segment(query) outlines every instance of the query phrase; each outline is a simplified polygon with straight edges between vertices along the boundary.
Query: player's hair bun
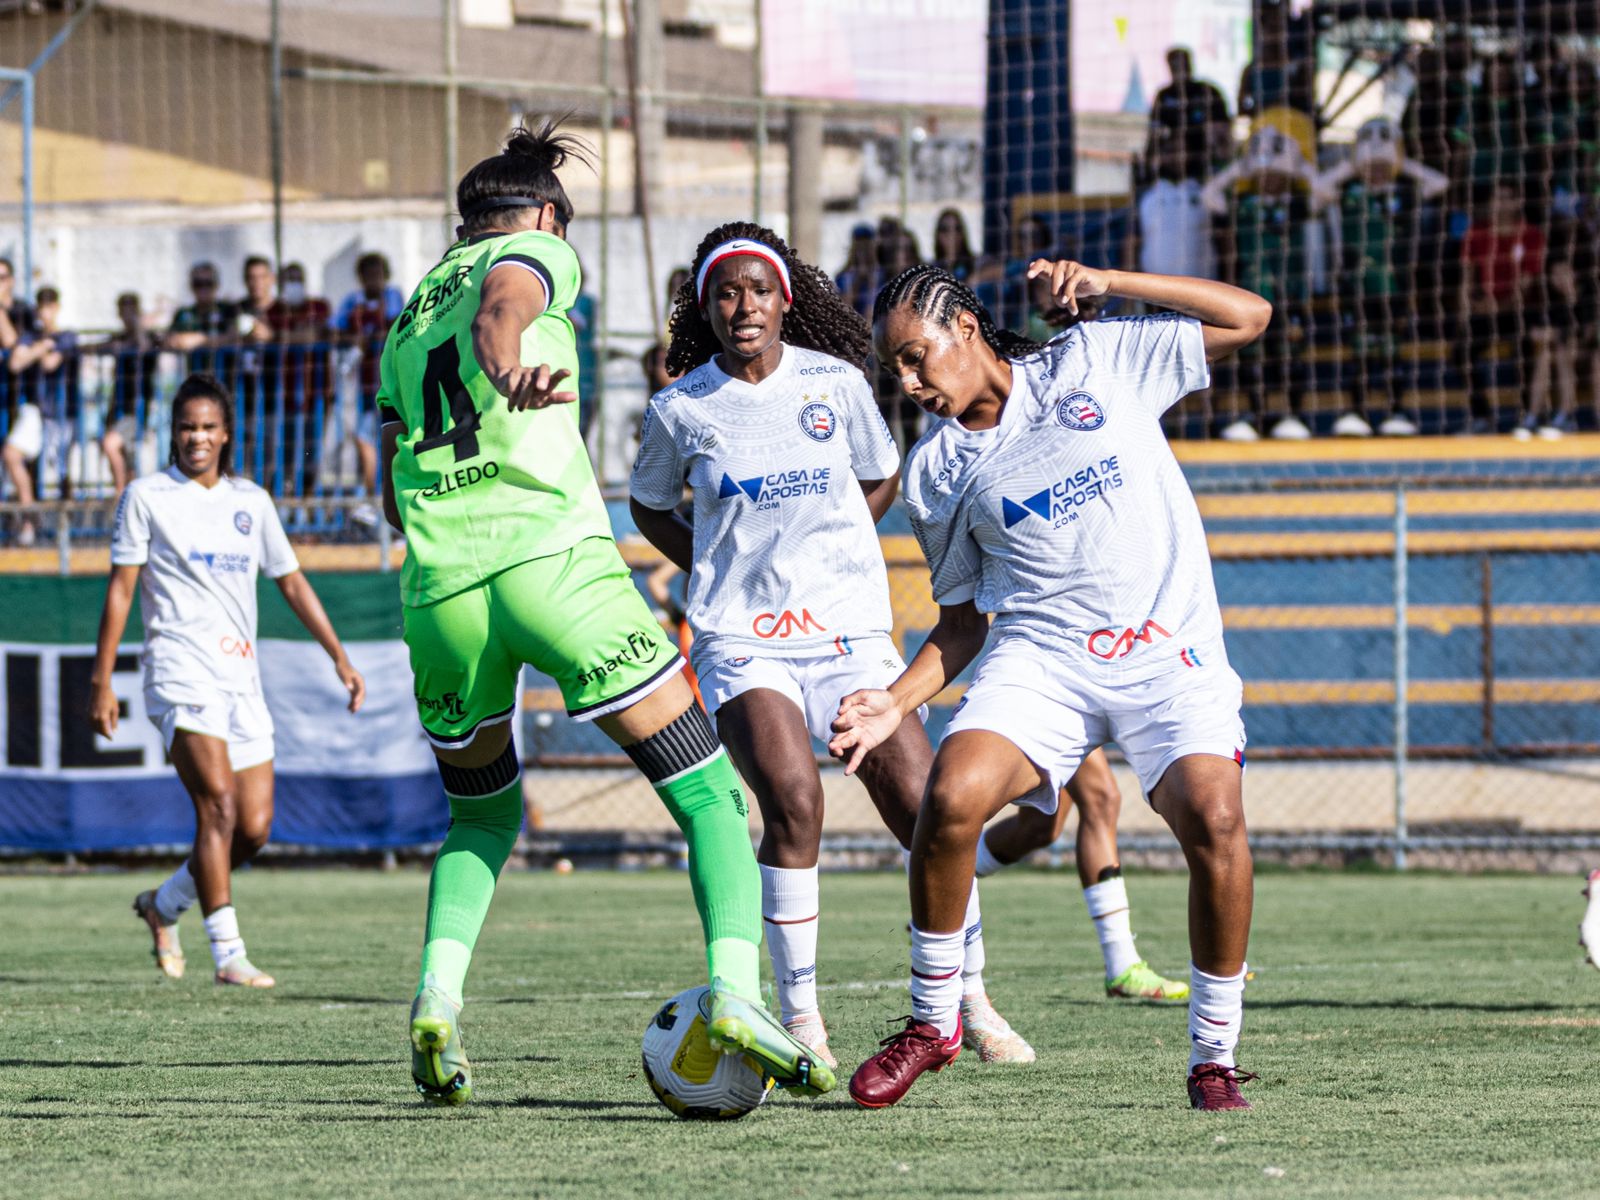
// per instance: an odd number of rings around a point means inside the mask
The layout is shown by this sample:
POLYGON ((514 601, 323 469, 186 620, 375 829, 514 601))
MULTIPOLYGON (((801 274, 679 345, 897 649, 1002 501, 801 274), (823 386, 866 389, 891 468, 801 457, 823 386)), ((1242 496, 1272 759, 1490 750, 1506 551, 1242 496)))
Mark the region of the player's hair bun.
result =
POLYGON ((463 217, 465 233, 472 234, 495 227, 495 222, 501 219, 501 210, 537 207, 546 203, 555 205, 559 226, 564 229, 573 217, 573 208, 555 172, 571 158, 592 167, 591 153, 582 139, 560 130, 564 117, 547 119, 538 130, 520 124, 509 133, 501 153, 477 163, 462 179, 457 188, 457 206, 463 217))

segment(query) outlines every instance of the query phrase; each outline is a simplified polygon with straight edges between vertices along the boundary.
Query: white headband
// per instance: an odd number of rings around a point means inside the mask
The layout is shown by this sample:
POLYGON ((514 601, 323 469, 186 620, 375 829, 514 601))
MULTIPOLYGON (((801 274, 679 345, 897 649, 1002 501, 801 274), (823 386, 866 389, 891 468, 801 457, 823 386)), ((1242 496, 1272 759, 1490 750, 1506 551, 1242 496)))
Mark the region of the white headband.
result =
POLYGON ((733 239, 719 245, 708 254, 698 274, 696 281, 696 295, 700 304, 704 305, 706 284, 713 269, 725 259, 740 256, 752 256, 760 258, 769 263, 778 274, 785 300, 792 303, 791 281, 788 269, 782 258, 770 247, 760 242, 748 239, 733 239))

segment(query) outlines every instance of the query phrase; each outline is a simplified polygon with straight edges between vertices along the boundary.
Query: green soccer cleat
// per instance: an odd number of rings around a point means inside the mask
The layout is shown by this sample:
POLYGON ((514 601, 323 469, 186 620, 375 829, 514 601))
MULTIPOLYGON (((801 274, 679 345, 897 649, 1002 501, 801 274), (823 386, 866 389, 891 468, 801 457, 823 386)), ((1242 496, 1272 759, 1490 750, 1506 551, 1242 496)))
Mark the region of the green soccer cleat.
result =
POLYGON ((1116 978, 1106 980, 1106 993, 1108 997, 1173 1002, 1187 1000, 1190 993, 1190 984, 1181 981, 1166 979, 1152 970, 1147 962, 1141 961, 1134 964, 1116 978))
POLYGON ((720 979, 714 979, 700 1001, 708 1039, 724 1053, 741 1053, 753 1061, 780 1086, 810 1096, 819 1096, 833 1090, 837 1081, 833 1071, 812 1048, 797 1039, 759 1003, 737 995, 720 979))
POLYGON ((425 987, 416 997, 411 1010, 410 1035, 412 1046, 412 1073, 417 1092, 427 1103, 438 1106, 458 1106, 467 1102, 472 1095, 471 1068, 464 1050, 459 1024, 459 1009, 439 988, 425 987))

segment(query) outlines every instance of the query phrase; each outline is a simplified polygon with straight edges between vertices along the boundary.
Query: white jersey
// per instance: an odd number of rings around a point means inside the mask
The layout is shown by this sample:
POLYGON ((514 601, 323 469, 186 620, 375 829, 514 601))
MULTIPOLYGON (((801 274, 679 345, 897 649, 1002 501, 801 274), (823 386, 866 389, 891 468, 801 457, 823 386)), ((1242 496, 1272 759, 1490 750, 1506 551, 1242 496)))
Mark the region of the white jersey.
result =
POLYGON ((914 530, 930 565, 934 598, 942 605, 973 601, 980 610, 997 615, 994 638, 1024 637, 1045 664, 1104 683, 1141 682, 1188 663, 1193 654, 1222 663, 1222 626, 1204 533, 1196 503, 1159 424, 1159 415, 1185 395, 1210 385, 1200 323, 1170 315, 1085 322, 1012 366, 1013 386, 996 428, 972 432, 951 418, 939 422, 909 453, 903 491, 914 530))
POLYGON ((890 632, 892 621, 885 566, 873 519, 857 480, 888 479, 899 466, 899 454, 860 370, 827 354, 785 345, 779 367, 758 385, 736 380, 709 361, 650 399, 629 489, 634 500, 662 512, 678 505, 686 479, 693 491, 694 569, 689 582, 687 616, 695 635, 695 657, 746 655, 797 657, 850 652, 849 638, 890 632))
POLYGON ((113 536, 112 564, 140 567, 141 609, 145 629, 144 684, 148 688, 164 683, 204 681, 224 692, 259 693, 260 687, 255 648, 257 624, 257 571, 277 579, 299 568, 270 496, 254 483, 225 476, 209 490, 174 467, 130 482, 118 506, 113 536))

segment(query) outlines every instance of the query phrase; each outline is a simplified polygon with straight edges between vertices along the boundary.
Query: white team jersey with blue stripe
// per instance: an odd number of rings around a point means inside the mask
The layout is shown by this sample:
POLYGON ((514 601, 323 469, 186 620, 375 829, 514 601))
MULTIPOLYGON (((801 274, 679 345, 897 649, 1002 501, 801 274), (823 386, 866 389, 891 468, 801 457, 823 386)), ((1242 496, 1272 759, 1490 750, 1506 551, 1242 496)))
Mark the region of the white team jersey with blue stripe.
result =
POLYGON ((785 345, 778 370, 756 386, 732 378, 710 361, 650 399, 629 489, 634 499, 650 509, 668 511, 679 503, 686 480, 693 493, 694 561, 687 606, 697 662, 751 654, 796 658, 850 652, 850 638, 890 632, 892 620, 884 561, 871 515, 858 481, 889 478, 899 466, 899 454, 860 370, 827 354, 785 345))
POLYGON ((1077 326, 1037 353, 1012 364, 1013 387, 996 428, 972 432, 950 418, 939 422, 907 455, 903 492, 915 532, 930 566, 934 598, 943 605, 972 600, 981 611, 996 614, 994 638, 1024 637, 1036 648, 1044 665, 1110 684, 1144 681, 1180 667, 1223 662, 1222 625, 1202 523, 1194 498, 1158 422, 1161 414, 1186 394, 1210 386, 1201 325, 1189 317, 1161 316, 1091 322, 1077 326))

